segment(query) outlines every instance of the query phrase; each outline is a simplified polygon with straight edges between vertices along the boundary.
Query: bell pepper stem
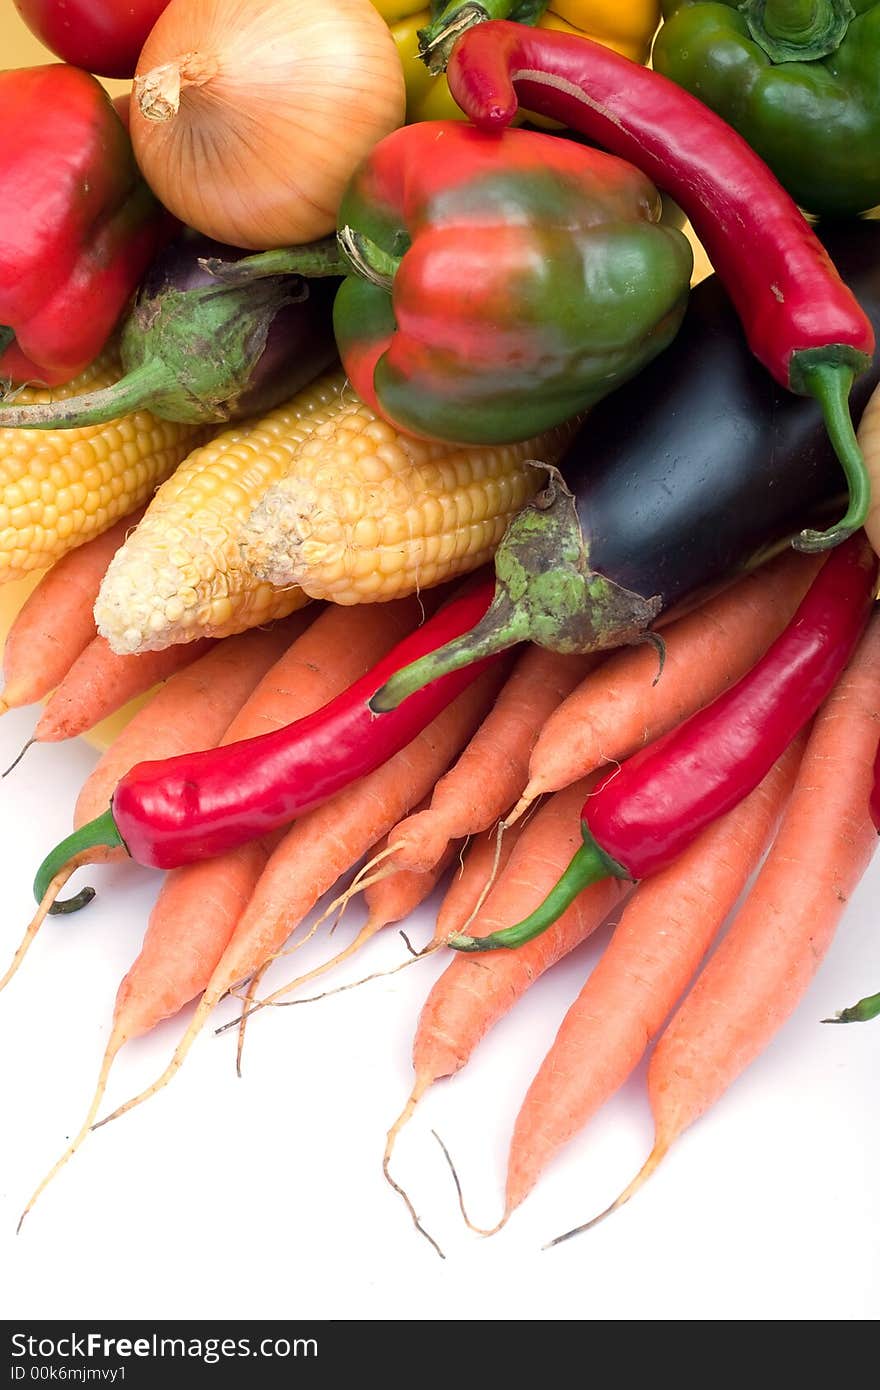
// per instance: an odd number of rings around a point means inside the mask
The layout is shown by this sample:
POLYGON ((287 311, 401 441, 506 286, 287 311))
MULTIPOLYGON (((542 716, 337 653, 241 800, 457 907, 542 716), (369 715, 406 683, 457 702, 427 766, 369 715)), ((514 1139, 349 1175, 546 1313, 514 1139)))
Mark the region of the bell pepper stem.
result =
MULTIPOLYGON (((53 848, 40 865, 35 878, 33 890, 37 903, 42 901, 54 877, 76 856, 89 849, 101 846, 126 848, 112 815, 112 809, 108 809, 102 815, 76 830, 53 848)), ((94 889, 86 888, 66 901, 56 901, 49 910, 54 914, 69 913, 84 907, 94 896, 94 889)))
POLYGON ((375 714, 395 709, 404 698, 444 675, 526 639, 559 653, 596 651, 641 639, 661 608, 659 599, 632 593, 591 569, 572 494, 556 469, 536 462, 550 474, 547 486, 512 520, 495 556, 496 588, 491 606, 473 629, 394 674, 372 697, 369 705, 375 714))
POLYGON ((852 1006, 845 1008, 833 1017, 821 1021, 825 1023, 841 1023, 866 1022, 880 1016, 880 992, 862 999, 852 1006))
POLYGON ((423 29, 418 32, 419 52, 430 73, 435 76, 445 71, 453 47, 460 35, 475 25, 490 20, 510 20, 535 26, 547 8, 550 0, 450 0, 423 29))
POLYGON ((575 853, 565 871, 540 905, 525 918, 515 925, 491 933, 484 937, 474 937, 460 933, 451 934, 446 944, 460 952, 479 952, 498 949, 515 949, 536 938, 556 922, 584 889, 608 877, 629 878, 627 871, 603 852, 583 825, 584 843, 575 853))
POLYGON ((350 265, 340 246, 336 236, 332 235, 311 244, 265 251, 230 263, 218 257, 200 258, 198 265, 224 283, 231 285, 246 285, 256 280, 279 275, 297 274, 307 278, 322 278, 344 276, 350 272, 350 265))
POLYGON ((812 61, 829 55, 837 50, 845 37, 851 20, 856 16, 850 0, 748 0, 739 6, 745 16, 751 36, 774 63, 793 61, 812 61))
POLYGON ((798 370, 798 389, 814 397, 821 406, 832 445, 845 474, 849 490, 849 503, 845 515, 835 526, 824 532, 809 529, 802 531, 793 543, 796 549, 809 553, 823 551, 840 543, 865 523, 870 503, 871 483, 851 418, 848 401, 855 370, 845 363, 817 360, 806 362, 802 360, 798 370))
POLYGON ((21 406, 0 404, 0 427, 45 429, 70 428, 107 422, 131 413, 146 405, 153 393, 171 385, 171 376, 167 367, 157 358, 143 364, 112 385, 97 391, 50 403, 21 406))

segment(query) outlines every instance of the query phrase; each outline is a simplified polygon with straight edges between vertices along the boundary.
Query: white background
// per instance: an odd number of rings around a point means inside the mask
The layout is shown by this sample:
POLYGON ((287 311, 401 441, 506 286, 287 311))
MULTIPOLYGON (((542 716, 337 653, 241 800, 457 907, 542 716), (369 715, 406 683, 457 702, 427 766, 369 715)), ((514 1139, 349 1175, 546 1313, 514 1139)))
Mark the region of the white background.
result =
MULTIPOLYGON (((49 920, 17 979, 0 998, 0 1049, 5 1132, 0 1161, 0 1302, 4 1317, 301 1317, 396 1319, 874 1319, 880 1311, 880 1024, 822 1028, 819 1019, 880 984, 879 853, 808 997, 769 1051, 683 1140, 642 1193, 600 1228, 554 1251, 540 1251, 544 1240, 601 1209, 637 1169, 651 1144, 643 1071, 552 1167, 503 1233, 486 1241, 464 1230, 432 1127, 438 1128, 458 1163, 474 1218, 489 1225, 498 1214, 509 1130, 525 1089, 606 936, 602 935, 544 978, 478 1049, 467 1069, 427 1097, 398 1150, 396 1172, 448 1254, 443 1263, 419 1236, 380 1173, 384 1134, 410 1088, 409 1050, 417 1013, 440 964, 427 960, 397 976, 310 1006, 262 1014, 250 1028, 242 1081, 234 1075, 232 1038, 203 1035, 178 1079, 148 1105, 93 1135, 15 1235, 17 1217, 32 1188, 82 1120, 106 1038, 117 983, 135 955, 159 879, 134 865, 93 871, 100 898, 82 914, 49 920)), ((34 748, 0 788, 3 905, 0 944, 8 957, 31 911, 29 883, 42 853, 67 831, 76 791, 96 756, 79 743, 34 748)), ((183 1027, 178 1018, 121 1054, 109 1099, 115 1105, 161 1071, 183 1027)), ((349 978, 405 958, 403 943, 392 928, 349 970, 349 978)), ((33 728, 33 711, 21 711, 0 721, 0 751, 4 767, 33 728)), ((315 962, 330 950, 326 938, 294 960, 315 962)))

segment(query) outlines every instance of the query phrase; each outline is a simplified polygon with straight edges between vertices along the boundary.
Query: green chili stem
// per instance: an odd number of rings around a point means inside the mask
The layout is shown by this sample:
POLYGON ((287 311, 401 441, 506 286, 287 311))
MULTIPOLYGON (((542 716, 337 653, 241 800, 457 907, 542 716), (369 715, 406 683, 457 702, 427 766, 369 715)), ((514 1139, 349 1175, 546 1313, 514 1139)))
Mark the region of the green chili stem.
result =
POLYGON ((840 543, 864 524, 870 505, 871 483, 850 415, 848 399, 854 375, 853 367, 841 363, 815 362, 799 365, 799 380, 803 390, 818 401, 822 409, 831 443, 844 471, 849 489, 849 505, 842 520, 827 531, 803 530, 793 543, 796 549, 810 553, 828 549, 840 543))
POLYGON ((347 275, 350 269, 349 263, 340 246, 335 235, 310 244, 261 252, 230 263, 220 258, 201 258, 199 265, 225 284, 242 285, 271 276, 297 274, 307 278, 323 278, 347 275))
POLYGON ((447 944, 458 951, 479 952, 503 948, 510 949, 520 947, 544 932, 558 920, 585 888, 610 876, 629 878, 627 871, 603 852, 582 825, 585 843, 577 850, 563 874, 539 907, 517 924, 482 937, 474 937, 457 933, 448 938, 447 944))
POLYGON ((862 999, 855 1004, 840 1011, 835 1017, 821 1020, 825 1023, 841 1023, 866 1022, 880 1016, 880 992, 862 999))
POLYGON ((371 697, 369 704, 372 711, 378 714, 392 711, 406 698, 440 677, 504 650, 528 637, 528 618, 524 611, 510 611, 502 624, 495 621, 493 605, 483 619, 471 630, 452 640, 436 651, 428 653, 397 672, 371 697))
MULTIPOLYGON (((90 849, 101 846, 126 848, 112 815, 112 808, 70 834, 50 851, 38 869, 33 888, 35 898, 38 903, 42 902, 53 879, 75 857, 90 849)), ((73 912, 86 905, 94 895, 92 888, 86 888, 72 898, 63 902, 56 901, 49 910, 55 914, 73 912)))
POLYGON ((10 428, 32 428, 41 429, 72 428, 84 425, 105 423, 131 413, 148 404, 153 393, 168 387, 172 382, 170 371, 158 358, 140 366, 111 386, 82 395, 44 404, 0 406, 0 426, 10 428))
POLYGON ((840 46, 855 15, 851 0, 748 0, 739 6, 745 16, 751 36, 775 63, 790 61, 812 61, 834 52, 840 46))
POLYGON ((420 54, 430 73, 437 75, 445 71, 453 46, 460 35, 475 25, 490 20, 512 20, 531 25, 536 24, 548 7, 549 0, 450 0, 418 34, 420 54))

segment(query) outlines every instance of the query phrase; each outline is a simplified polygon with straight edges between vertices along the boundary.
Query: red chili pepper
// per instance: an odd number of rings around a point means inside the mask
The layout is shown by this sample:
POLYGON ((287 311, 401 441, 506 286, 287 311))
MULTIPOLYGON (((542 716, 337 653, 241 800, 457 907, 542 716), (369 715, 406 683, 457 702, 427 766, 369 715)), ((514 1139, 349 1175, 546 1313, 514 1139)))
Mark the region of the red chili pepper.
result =
MULTIPOLYGON (((435 681, 405 701, 390 715, 373 715, 367 700, 394 671, 467 629, 485 613, 494 592, 493 580, 486 580, 454 600, 407 637, 348 690, 311 715, 271 733, 205 751, 135 765, 118 784, 107 812, 68 836, 48 854, 37 874, 33 892, 41 902, 54 877, 74 858, 99 845, 122 846, 133 859, 146 866, 167 869, 223 853, 286 824, 381 765, 414 739, 496 656, 435 681)), ((68 902, 54 904, 55 911, 72 911, 89 901, 93 890, 86 889, 68 902)))
POLYGON ((56 64, 0 73, 0 194, 0 377, 17 382, 40 381, 51 387, 76 377, 99 354, 155 254, 173 234, 176 224, 159 204, 138 171, 125 126, 98 80, 78 68, 56 64))
POLYGON ((814 551, 837 543, 863 524, 870 498, 870 484, 849 415, 848 396, 853 377, 867 366, 875 349, 873 328, 794 202, 743 138, 700 101, 667 79, 583 37, 500 21, 472 27, 456 44, 448 68, 449 85, 458 103, 474 123, 485 130, 502 131, 514 118, 519 104, 565 123, 635 165, 682 206, 737 309, 752 351, 779 383, 797 394, 814 395, 822 406, 830 437, 850 485, 850 504, 844 519, 827 533, 803 532, 796 545, 814 551))
POLYGON ((456 935, 447 943, 460 950, 474 951, 522 945, 549 927, 587 886, 611 875, 637 880, 662 870, 683 852, 704 828, 736 806, 755 789, 830 692, 856 646, 871 612, 879 563, 862 533, 850 539, 827 560, 788 626, 753 669, 728 691, 664 738, 612 770, 599 783, 581 810, 581 827, 584 843, 544 902, 521 923, 480 938, 456 935))

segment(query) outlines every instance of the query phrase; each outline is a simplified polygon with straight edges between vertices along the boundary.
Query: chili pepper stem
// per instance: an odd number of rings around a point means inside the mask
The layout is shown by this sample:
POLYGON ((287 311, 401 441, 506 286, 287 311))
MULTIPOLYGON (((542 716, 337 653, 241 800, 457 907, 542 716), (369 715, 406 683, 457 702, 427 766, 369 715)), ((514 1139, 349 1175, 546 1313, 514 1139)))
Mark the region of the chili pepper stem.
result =
POLYGON ((850 0, 749 0, 740 6, 745 16, 751 36, 774 63, 816 60, 835 52, 845 38, 850 21, 856 16, 850 0))
POLYGON ((865 997, 852 1006, 845 1008, 833 1017, 822 1019, 823 1023, 837 1024, 869 1021, 880 1016, 880 993, 865 997))
POLYGON ((605 854, 585 831, 584 843, 575 853, 563 874, 538 908, 517 924, 478 938, 460 933, 453 934, 447 940, 447 945, 456 950, 464 952, 481 952, 487 950, 516 948, 530 941, 548 929, 567 910, 582 891, 591 885, 611 876, 629 879, 629 874, 622 866, 605 854))
POLYGON ((98 424, 113 420, 136 411, 146 404, 151 395, 172 385, 171 373, 159 359, 153 359, 144 363, 117 383, 103 389, 52 403, 23 406, 6 405, 0 402, 0 427, 13 428, 72 428, 90 424, 98 424))
POLYGON ((226 285, 246 285, 254 281, 272 276, 294 274, 309 278, 322 278, 344 276, 350 272, 350 264, 334 234, 309 245, 269 250, 230 263, 218 257, 200 258, 198 265, 226 285))
POLYGON ((491 20, 511 19, 528 24, 536 24, 548 7, 549 0, 450 0, 435 19, 418 32, 419 54, 431 74, 437 76, 445 71, 453 46, 460 35, 476 24, 491 20))
POLYGON ((809 553, 821 551, 839 544, 863 525, 869 510, 871 491, 870 480, 849 411, 848 398, 855 372, 853 367, 838 362, 804 360, 811 354, 804 352, 797 368, 797 389, 814 397, 821 406, 830 440, 846 477, 849 489, 849 505, 842 520, 827 531, 803 530, 793 543, 796 549, 809 553))
POLYGON ((660 601, 631 592, 592 570, 571 492, 556 469, 537 463, 550 474, 548 486, 514 518, 495 556, 496 593, 486 614, 471 630, 395 673, 369 700, 373 713, 385 713, 397 707, 405 698, 441 676, 526 639, 562 653, 589 652, 638 640, 659 612, 660 601))
MULTIPOLYGON (((42 902, 54 878, 65 870, 71 860, 80 856, 83 852, 99 846, 126 848, 112 815, 112 808, 70 834, 50 851, 40 866, 35 877, 33 892, 36 900, 42 902)), ((48 910, 55 915, 76 911, 88 904, 94 896, 94 889, 85 888, 72 898, 61 902, 55 901, 48 910)))

